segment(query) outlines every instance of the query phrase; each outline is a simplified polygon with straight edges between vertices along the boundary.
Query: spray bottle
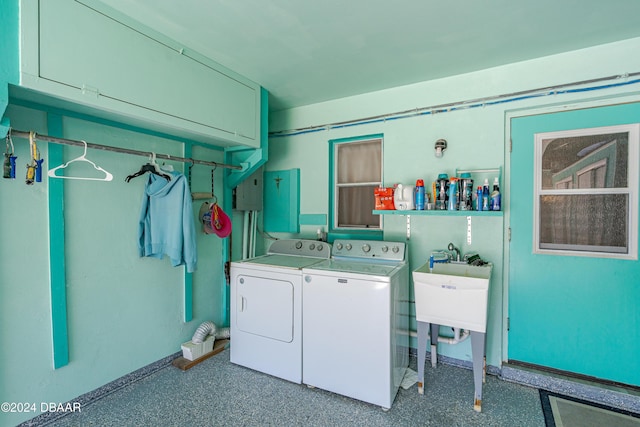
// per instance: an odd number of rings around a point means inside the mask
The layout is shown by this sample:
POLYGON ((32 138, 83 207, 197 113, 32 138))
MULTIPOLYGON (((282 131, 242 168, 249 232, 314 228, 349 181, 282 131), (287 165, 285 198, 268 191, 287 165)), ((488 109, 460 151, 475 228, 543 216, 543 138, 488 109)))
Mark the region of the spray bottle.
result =
POLYGON ((490 210, 493 211, 500 211, 501 209, 501 194, 499 188, 499 186, 498 177, 495 177, 493 185, 493 190, 491 194, 490 205, 490 210))
POLYGON ((482 191, 482 210, 484 211, 488 211, 490 207, 489 204, 490 204, 489 199, 490 198, 489 189, 488 179, 485 179, 482 191))
POLYGON ((421 178, 416 181, 415 194, 415 206, 416 210, 424 210, 425 208, 425 193, 424 182, 421 178))

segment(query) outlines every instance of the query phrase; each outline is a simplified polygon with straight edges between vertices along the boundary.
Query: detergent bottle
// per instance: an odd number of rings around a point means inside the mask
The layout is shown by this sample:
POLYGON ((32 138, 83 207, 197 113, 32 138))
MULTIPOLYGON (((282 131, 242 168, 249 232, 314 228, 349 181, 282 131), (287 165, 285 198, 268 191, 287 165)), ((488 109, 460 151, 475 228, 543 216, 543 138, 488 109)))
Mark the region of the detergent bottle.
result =
POLYGON ((396 210, 414 210, 414 186, 410 185, 396 184, 394 192, 394 204, 396 210))

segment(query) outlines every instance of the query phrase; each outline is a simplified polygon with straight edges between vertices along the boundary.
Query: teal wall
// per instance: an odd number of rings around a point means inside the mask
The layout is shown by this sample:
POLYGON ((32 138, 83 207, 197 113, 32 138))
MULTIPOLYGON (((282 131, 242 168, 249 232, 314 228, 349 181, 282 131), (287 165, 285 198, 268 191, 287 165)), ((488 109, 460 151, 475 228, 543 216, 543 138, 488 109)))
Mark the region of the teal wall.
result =
MULTIPOLYGON (((126 184, 124 178, 137 170, 148 158, 89 149, 87 157, 114 175, 112 182, 64 180, 64 229, 69 363, 54 370, 50 297, 49 260, 59 254, 49 254, 49 227, 59 228, 62 224, 49 223, 47 179, 30 187, 24 183, 29 144, 27 140, 14 138, 15 151, 18 156, 17 179, 0 179, 0 326, 0 402, 65 402, 180 350, 180 344, 188 340, 202 321, 209 320, 224 326, 223 300, 225 288, 221 254, 224 241, 213 235, 204 235, 197 226, 198 268, 193 275, 193 320, 184 322, 184 267, 172 267, 167 259, 139 258, 137 250, 137 230, 145 177, 139 177, 126 184)), ((77 118, 62 116, 63 137, 107 145, 181 156, 185 153, 183 144, 176 141, 77 118)), ((9 105, 6 114, 13 128, 47 134, 47 112, 23 106, 9 105)), ((191 191, 202 192, 211 191, 210 167, 194 165, 191 191)), ((193 157, 206 160, 222 161, 223 152, 194 145, 193 157)), ((37 414, 1 414, 0 425, 14 425, 37 414)), ((82 155, 81 148, 64 146, 64 161, 82 155)), ((49 162, 49 151, 46 143, 39 143, 46 170, 57 165, 49 162)), ((223 170, 219 168, 216 172, 216 193, 222 198, 223 170)), ((185 164, 168 162, 177 170, 184 170, 185 164)), ((197 215, 201 202, 194 202, 194 222, 197 215)))
MULTIPOLYGON (((541 110, 576 108, 591 103, 615 103, 639 98, 640 85, 636 84, 603 90, 547 96, 451 112, 304 133, 294 136, 270 137, 268 170, 300 168, 301 198, 301 215, 327 214, 329 193, 328 140, 380 133, 384 135, 383 181, 389 186, 395 183, 414 184, 419 177, 430 183, 441 171, 452 175, 456 168, 503 168, 502 188, 505 211, 503 217, 472 217, 472 245, 466 245, 466 216, 412 216, 409 248, 410 268, 414 270, 424 263, 432 250, 445 248, 450 241, 464 252, 475 251, 495 265, 491 282, 487 337, 487 362, 497 367, 508 358, 507 316, 509 284, 507 270, 509 255, 505 231, 510 223, 509 208, 508 116, 533 114, 541 110), (439 159, 434 156, 434 142, 442 137, 450 144, 443 157, 439 159)), ((632 72, 640 71, 640 58, 627 54, 640 49, 640 38, 625 41, 509 65, 472 73, 272 113, 270 132, 307 128, 322 123, 335 123, 419 108, 498 95, 632 72)), ((384 217, 384 238, 390 240, 405 240, 407 219, 403 216, 389 215, 384 217)), ((454 346, 440 344, 440 354, 464 360, 471 360, 470 341, 454 346)), ((298 237, 315 238, 317 225, 303 226, 298 237)), ((612 332, 627 340, 624 327, 612 332)), ((553 346, 562 348, 563 342, 553 342, 553 346)), ((283 233, 276 236, 290 237, 283 233)))

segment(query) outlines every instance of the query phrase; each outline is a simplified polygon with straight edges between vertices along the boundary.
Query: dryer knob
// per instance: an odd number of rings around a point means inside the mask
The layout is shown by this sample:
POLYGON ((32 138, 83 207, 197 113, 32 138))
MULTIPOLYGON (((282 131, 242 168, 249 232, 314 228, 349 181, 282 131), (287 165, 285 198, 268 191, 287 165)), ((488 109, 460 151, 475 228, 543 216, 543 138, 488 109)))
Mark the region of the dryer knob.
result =
POLYGON ((398 246, 394 246, 392 249, 392 250, 394 253, 398 253, 399 252, 399 248, 398 246))
POLYGON ((384 245, 381 249, 383 253, 384 253, 388 252, 388 248, 389 250, 388 246, 384 245))
POLYGON ((303 245, 301 241, 297 241, 295 245, 296 249, 301 249, 303 245))
POLYGON ((342 243, 337 243, 336 245, 336 249, 341 250, 343 247, 342 243))
POLYGON ((352 245, 348 243, 347 243, 345 247, 348 251, 352 249, 352 245))
POLYGON ((314 250, 316 246, 314 245, 316 244, 312 243, 309 245, 309 249, 312 250, 314 250))
POLYGON ((369 244, 365 244, 362 246, 362 250, 366 253, 367 253, 371 250, 371 246, 369 244))
POLYGON ((317 246, 317 250, 320 251, 322 251, 323 247, 323 246, 322 244, 318 244, 317 246))

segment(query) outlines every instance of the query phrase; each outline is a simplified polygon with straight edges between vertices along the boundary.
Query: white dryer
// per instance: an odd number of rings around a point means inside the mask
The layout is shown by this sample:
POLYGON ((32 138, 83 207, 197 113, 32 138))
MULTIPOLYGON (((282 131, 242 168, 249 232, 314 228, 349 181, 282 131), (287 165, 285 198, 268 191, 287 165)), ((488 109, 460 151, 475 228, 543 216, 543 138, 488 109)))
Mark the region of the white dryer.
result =
POLYGON ((409 274, 405 243, 378 241, 336 240, 333 244, 332 259, 303 268, 303 336, 303 383, 374 404, 386 409, 391 407, 407 368, 409 356, 409 274))
POLYGON ((330 258, 332 245, 323 242, 308 240, 276 240, 270 247, 266 255, 231 263, 230 278, 230 331, 231 339, 230 362, 297 383, 302 382, 302 269, 330 258))

